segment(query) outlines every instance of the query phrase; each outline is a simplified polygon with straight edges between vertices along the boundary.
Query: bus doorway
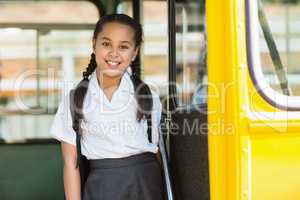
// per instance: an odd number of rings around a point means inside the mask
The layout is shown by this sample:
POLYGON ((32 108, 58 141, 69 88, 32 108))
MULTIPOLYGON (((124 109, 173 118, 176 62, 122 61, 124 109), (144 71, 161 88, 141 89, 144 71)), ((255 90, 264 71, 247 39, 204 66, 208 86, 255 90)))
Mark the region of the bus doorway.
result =
POLYGON ((186 200, 210 200, 209 189, 208 153, 207 120, 207 71, 206 60, 207 56, 206 41, 205 16, 205 1, 169 1, 168 5, 169 15, 169 92, 170 96, 167 117, 170 117, 170 129, 166 140, 169 151, 170 167, 174 195, 175 199, 186 200))

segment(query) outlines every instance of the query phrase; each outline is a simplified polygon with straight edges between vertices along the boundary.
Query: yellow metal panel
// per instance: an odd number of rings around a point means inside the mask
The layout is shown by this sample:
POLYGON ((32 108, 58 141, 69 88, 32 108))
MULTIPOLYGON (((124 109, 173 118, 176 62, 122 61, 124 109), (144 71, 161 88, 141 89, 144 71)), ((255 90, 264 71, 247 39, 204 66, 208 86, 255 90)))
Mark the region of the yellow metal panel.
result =
POLYGON ((268 199, 277 200, 300 200, 300 169, 299 149, 300 145, 300 135, 296 136, 288 134, 284 136, 276 136, 272 135, 261 137, 252 137, 251 140, 252 151, 251 155, 252 161, 252 177, 253 199, 258 200, 264 200, 268 199))
POLYGON ((239 88, 237 83, 237 79, 239 66, 236 52, 238 48, 236 44, 235 35, 236 23, 233 19, 237 17, 235 11, 237 5, 235 1, 231 0, 217 0, 213 1, 207 1, 207 15, 208 37, 208 78, 209 82, 208 103, 209 143, 210 184, 211 190, 211 200, 228 199, 239 199, 239 195, 240 179, 239 174, 240 166, 239 153, 240 148, 238 135, 240 120, 240 116, 238 110, 238 106, 234 106, 240 104, 240 100, 237 92, 239 88))

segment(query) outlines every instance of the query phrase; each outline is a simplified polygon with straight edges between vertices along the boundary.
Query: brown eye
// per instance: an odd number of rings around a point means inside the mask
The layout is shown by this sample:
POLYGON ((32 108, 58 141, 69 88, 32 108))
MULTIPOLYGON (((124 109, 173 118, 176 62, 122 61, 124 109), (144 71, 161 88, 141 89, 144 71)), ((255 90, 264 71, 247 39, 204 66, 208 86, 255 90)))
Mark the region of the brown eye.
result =
POLYGON ((130 47, 123 45, 119 47, 121 48, 119 49, 128 49, 130 47))
POLYGON ((106 46, 105 47, 109 46, 109 42, 102 42, 102 46, 106 46))

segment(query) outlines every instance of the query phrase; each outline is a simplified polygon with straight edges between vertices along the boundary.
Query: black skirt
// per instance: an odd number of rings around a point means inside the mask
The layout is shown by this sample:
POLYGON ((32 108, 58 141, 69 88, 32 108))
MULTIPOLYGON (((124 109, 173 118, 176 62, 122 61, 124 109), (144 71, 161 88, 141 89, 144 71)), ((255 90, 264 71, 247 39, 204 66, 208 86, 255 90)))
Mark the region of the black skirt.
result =
POLYGON ((124 158, 121 158, 90 160, 90 166, 91 170, 85 185, 83 200, 164 200, 163 180, 160 165, 154 153, 144 153, 124 158))

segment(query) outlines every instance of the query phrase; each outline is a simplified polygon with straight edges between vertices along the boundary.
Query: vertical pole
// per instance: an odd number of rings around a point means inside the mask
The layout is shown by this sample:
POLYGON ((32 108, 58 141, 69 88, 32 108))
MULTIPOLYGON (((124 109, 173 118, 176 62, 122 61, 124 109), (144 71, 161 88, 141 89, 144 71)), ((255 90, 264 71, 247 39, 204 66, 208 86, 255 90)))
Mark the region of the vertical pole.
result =
POLYGON ((40 65, 40 40, 39 42, 40 38, 40 31, 41 30, 37 29, 36 34, 36 67, 37 71, 36 76, 36 82, 37 80, 36 89, 37 93, 36 98, 37 107, 40 108, 41 104, 40 103, 40 72, 41 74, 40 65))
POLYGON ((173 98, 169 98, 170 108, 170 110, 174 110, 176 108, 177 100, 175 97, 176 91, 175 83, 176 79, 176 4, 175 0, 168 0, 168 52, 169 78, 169 95, 173 96, 173 98))
POLYGON ((170 157, 170 131, 172 127, 171 126, 171 113, 176 107, 176 97, 175 99, 176 89, 175 85, 176 81, 176 13, 175 0, 168 0, 168 59, 169 71, 168 84, 169 82, 168 91, 167 112, 166 123, 168 134, 167 132, 166 142, 166 146, 168 154, 169 159, 170 157))
POLYGON ((140 0, 132 0, 132 6, 133 10, 132 8, 133 12, 133 18, 136 19, 140 24, 141 20, 140 9, 141 3, 140 5, 140 0))
MULTIPOLYGON (((132 15, 134 19, 136 19, 140 24, 141 22, 141 11, 140 13, 141 4, 140 0, 132 0, 132 9, 133 13, 132 14, 134 15, 132 15)), ((137 55, 138 63, 140 63, 141 69, 143 69, 143 66, 141 53, 140 53, 137 55)), ((136 71, 137 75, 141 78, 141 71, 139 70, 140 71, 136 71)), ((143 52, 143 50, 141 47, 140 52, 143 52)))

